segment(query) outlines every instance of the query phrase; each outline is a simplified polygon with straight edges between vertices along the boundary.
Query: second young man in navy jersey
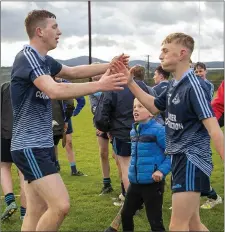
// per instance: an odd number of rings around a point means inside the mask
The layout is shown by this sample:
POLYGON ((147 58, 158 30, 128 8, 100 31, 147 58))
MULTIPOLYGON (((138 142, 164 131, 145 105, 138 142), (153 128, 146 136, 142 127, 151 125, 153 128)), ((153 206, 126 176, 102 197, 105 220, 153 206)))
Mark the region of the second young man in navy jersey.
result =
POLYGON ((130 89, 139 100, 150 112, 155 113, 166 110, 166 153, 171 155, 172 179, 172 212, 169 231, 205 231, 209 230, 201 223, 199 212, 200 198, 201 193, 208 192, 210 188, 209 178, 213 168, 211 155, 210 142, 211 138, 219 155, 224 159, 224 139, 223 134, 213 113, 210 102, 210 95, 205 82, 201 79, 196 77, 192 69, 190 69, 189 63, 191 55, 194 49, 194 41, 192 37, 183 33, 174 33, 167 36, 162 43, 160 58, 162 67, 165 70, 172 73, 174 78, 170 82, 166 92, 155 98, 145 93, 133 80, 132 75, 123 64, 115 64, 114 70, 124 73, 128 79, 128 86, 130 89))

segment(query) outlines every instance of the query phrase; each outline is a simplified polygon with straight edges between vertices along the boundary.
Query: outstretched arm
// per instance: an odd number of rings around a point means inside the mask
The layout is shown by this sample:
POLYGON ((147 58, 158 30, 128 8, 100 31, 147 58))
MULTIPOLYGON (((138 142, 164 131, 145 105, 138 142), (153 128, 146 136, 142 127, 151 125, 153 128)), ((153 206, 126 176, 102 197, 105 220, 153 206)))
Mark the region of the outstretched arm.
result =
POLYGON ((125 65, 128 65, 129 60, 129 56, 123 54, 119 56, 114 58, 110 63, 101 64, 83 65, 72 67, 70 67, 63 65, 61 70, 57 75, 57 76, 62 77, 68 80, 73 80, 78 79, 87 78, 101 74, 105 73, 108 68, 115 62, 120 61, 125 65))

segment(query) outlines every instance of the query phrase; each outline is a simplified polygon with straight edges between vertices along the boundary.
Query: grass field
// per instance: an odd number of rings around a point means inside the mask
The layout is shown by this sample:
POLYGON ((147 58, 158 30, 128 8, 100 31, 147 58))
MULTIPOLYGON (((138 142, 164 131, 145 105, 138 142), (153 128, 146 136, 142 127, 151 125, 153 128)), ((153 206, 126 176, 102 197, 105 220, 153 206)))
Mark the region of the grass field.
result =
MULTIPOLYGON (((71 203, 71 209, 60 230, 63 231, 102 231, 109 226, 112 220, 115 216, 119 208, 113 205, 111 198, 117 196, 120 192, 120 182, 117 173, 115 162, 110 155, 111 173, 111 177, 114 190, 112 194, 104 196, 99 196, 100 189, 102 188, 102 179, 99 159, 97 142, 94 129, 92 123, 92 116, 90 112, 89 102, 87 99, 87 103, 83 110, 78 116, 73 118, 73 127, 75 132, 73 134, 73 144, 76 152, 77 168, 89 176, 85 177, 70 177, 70 168, 66 156, 65 150, 60 145, 60 155, 61 173, 69 192, 71 203)), ((210 231, 224 231, 224 207, 222 203, 211 210, 201 210, 201 216, 203 221, 210 231)), ((212 185, 218 193, 224 198, 224 167, 218 155, 213 152, 214 168, 211 180, 212 185)), ((167 229, 169 224, 170 216, 171 197, 169 176, 168 175, 164 199, 163 211, 164 223, 167 229)), ((21 226, 21 222, 19 219, 19 210, 12 217, 9 221, 2 223, 1 227, 1 231, 19 231, 21 226)), ((149 226, 144 211, 139 215, 135 217, 135 231, 149 231, 149 226)), ((15 168, 13 168, 15 188, 15 194, 19 194, 17 176, 16 176, 15 168)), ((5 206, 3 200, 1 201, 2 211, 5 206)), ((19 199, 17 199, 17 203, 19 204, 19 199)))

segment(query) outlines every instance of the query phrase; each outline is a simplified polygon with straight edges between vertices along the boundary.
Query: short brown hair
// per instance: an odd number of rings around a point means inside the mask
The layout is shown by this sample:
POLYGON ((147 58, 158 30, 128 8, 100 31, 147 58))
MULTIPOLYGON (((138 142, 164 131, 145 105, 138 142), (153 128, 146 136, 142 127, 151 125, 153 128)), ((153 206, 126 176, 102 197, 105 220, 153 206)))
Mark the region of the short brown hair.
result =
POLYGON ((193 38, 190 36, 186 34, 182 33, 173 33, 171 34, 170 34, 163 40, 162 45, 164 44, 171 43, 175 41, 175 43, 181 44, 187 48, 192 52, 193 52, 194 48, 194 43, 195 43, 193 38))
POLYGON ((156 71, 164 77, 164 79, 169 79, 170 75, 170 72, 168 72, 164 70, 163 69, 161 65, 160 65, 154 70, 156 71))
POLYGON ((134 78, 135 80, 139 80, 143 81, 145 76, 145 67, 140 65, 136 65, 134 68, 133 72, 134 76, 134 78))
POLYGON ((197 62, 194 66, 194 72, 197 68, 201 68, 205 70, 206 70, 206 65, 205 64, 201 62, 197 62))
POLYGON ((30 12, 29 12, 25 20, 25 25, 27 33, 30 39, 34 36, 35 31, 36 27, 42 23, 42 27, 44 22, 45 24, 45 19, 50 18, 55 18, 56 20, 56 16, 52 13, 48 11, 44 10, 34 10, 30 12))

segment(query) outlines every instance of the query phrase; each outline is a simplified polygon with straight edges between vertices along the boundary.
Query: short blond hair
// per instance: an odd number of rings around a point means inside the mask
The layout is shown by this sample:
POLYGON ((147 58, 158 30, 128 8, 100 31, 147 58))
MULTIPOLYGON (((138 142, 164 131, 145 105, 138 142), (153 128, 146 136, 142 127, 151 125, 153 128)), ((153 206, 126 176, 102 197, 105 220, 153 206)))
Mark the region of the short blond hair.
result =
POLYGON ((162 45, 165 44, 174 42, 178 44, 181 44, 187 48, 192 52, 193 52, 194 48, 194 43, 195 43, 193 38, 189 35, 182 33, 172 33, 170 34, 163 40, 162 45))

